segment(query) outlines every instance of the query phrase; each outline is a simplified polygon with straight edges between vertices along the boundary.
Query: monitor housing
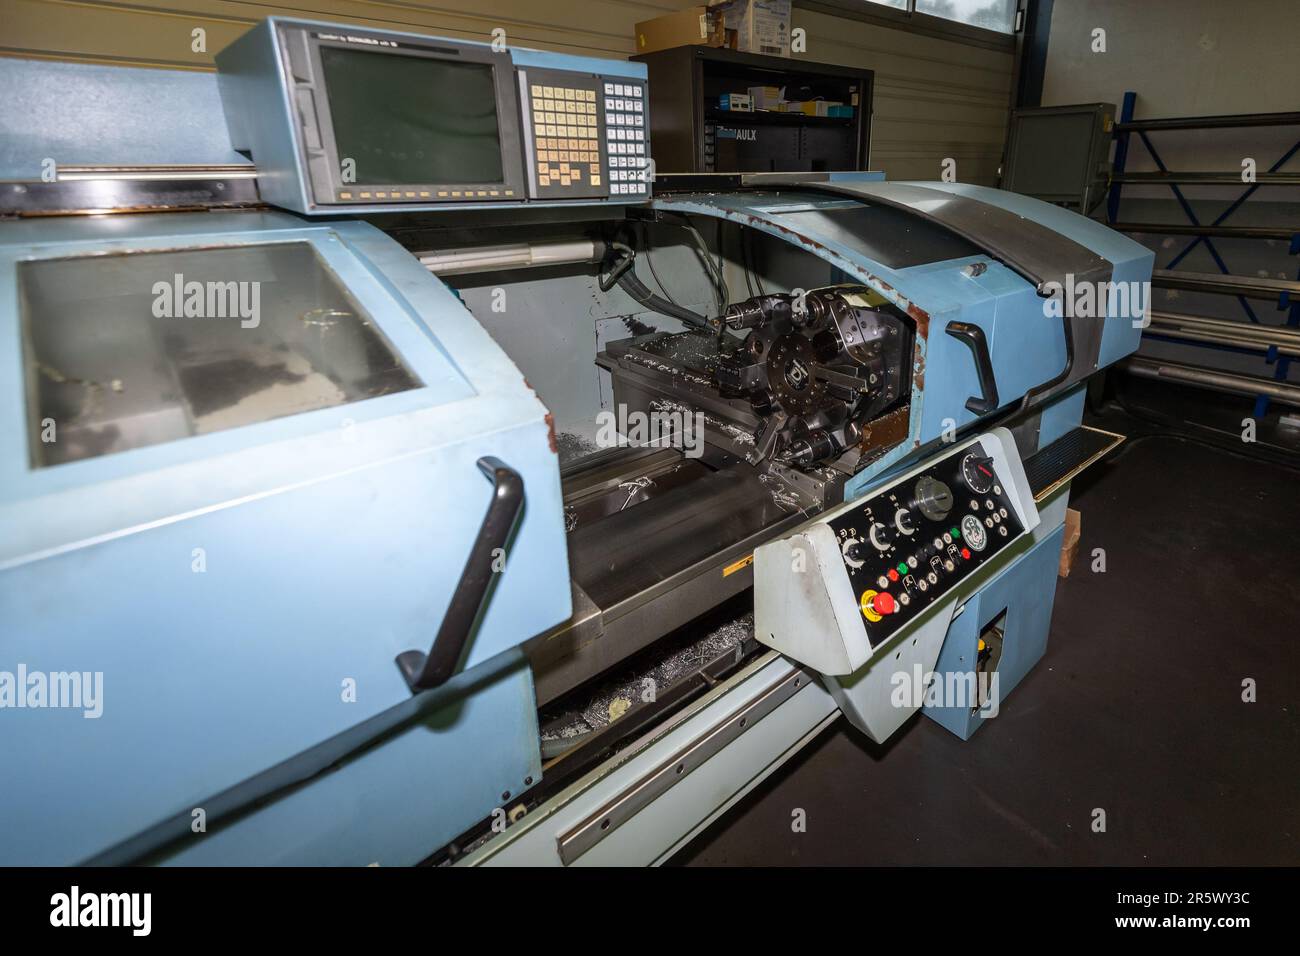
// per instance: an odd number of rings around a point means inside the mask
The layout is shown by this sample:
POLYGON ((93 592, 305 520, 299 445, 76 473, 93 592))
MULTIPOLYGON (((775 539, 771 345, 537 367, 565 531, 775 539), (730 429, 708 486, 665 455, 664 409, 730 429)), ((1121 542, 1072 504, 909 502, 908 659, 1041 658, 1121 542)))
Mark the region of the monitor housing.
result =
POLYGON ((534 203, 561 205, 643 202, 649 198, 650 169, 648 99, 644 65, 386 31, 270 17, 216 55, 219 85, 232 146, 250 157, 257 168, 260 196, 271 204, 305 214, 458 208, 493 208, 534 203))

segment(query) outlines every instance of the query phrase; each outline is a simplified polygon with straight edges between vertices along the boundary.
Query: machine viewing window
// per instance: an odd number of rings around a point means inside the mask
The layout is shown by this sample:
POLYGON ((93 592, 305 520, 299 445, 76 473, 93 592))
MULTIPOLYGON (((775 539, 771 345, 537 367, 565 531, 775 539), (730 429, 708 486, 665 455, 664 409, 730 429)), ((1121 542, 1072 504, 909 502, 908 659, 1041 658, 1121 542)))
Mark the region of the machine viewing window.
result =
POLYGON ((422 385, 308 242, 301 241, 27 261, 18 268, 32 462, 38 467, 85 459, 404 391, 422 385))
POLYGON ((339 161, 355 160, 355 182, 368 185, 396 185, 420 183, 500 183, 503 179, 502 152, 492 65, 383 53, 321 45, 320 52, 339 161))

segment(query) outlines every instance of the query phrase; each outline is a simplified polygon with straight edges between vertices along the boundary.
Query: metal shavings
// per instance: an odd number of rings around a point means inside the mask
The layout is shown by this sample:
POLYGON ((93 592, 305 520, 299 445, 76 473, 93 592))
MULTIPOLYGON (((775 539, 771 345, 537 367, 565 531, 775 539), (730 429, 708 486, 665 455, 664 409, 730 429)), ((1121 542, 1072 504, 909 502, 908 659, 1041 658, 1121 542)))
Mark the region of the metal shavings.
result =
POLYGON ((616 710, 621 717, 630 709, 616 706, 618 699, 626 699, 632 706, 653 701, 658 694, 667 690, 705 665, 734 650, 738 653, 743 642, 753 634, 753 613, 749 612, 717 628, 690 644, 680 648, 647 669, 625 675, 601 687, 583 710, 578 719, 589 727, 600 729, 612 723, 611 713, 616 710))
POLYGON ((353 319, 353 313, 347 311, 323 307, 310 310, 299 317, 305 325, 326 328, 332 328, 338 326, 341 319, 353 319))
POLYGON ((619 489, 629 492, 627 498, 619 510, 625 510, 632 502, 638 491, 654 486, 654 481, 647 476, 641 476, 637 478, 629 481, 620 482, 619 489))
POLYGON ((683 403, 667 398, 653 398, 648 405, 652 411, 664 413, 675 413, 685 416, 699 414, 706 425, 726 435, 737 445, 752 445, 756 442, 754 435, 741 426, 718 418, 699 409, 692 408, 683 403))
POLYGON ((577 433, 561 431, 557 436, 557 443, 561 463, 565 464, 585 457, 599 450, 597 443, 593 440, 577 433))

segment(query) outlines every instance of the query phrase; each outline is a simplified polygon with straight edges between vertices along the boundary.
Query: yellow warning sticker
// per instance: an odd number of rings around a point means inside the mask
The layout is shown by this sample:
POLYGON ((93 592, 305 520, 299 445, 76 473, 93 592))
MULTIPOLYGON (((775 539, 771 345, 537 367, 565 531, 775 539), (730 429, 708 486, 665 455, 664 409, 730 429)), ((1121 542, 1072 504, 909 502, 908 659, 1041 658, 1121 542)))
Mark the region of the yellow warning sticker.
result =
POLYGON ((724 578, 744 569, 752 565, 754 558, 753 553, 725 567, 722 572, 724 578))

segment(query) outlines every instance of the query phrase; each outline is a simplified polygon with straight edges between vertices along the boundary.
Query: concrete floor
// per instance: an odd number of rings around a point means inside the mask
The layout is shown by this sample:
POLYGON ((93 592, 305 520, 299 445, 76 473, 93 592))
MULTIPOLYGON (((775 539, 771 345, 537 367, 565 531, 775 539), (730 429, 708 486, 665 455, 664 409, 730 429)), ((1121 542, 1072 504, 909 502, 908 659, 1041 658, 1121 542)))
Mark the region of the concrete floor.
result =
MULTIPOLYGON (((836 865, 963 864, 1228 865, 1300 863, 1300 500, 1296 472, 1158 434, 1135 442, 1076 481, 1072 502, 1082 513, 1082 538, 1074 573, 1059 581, 1048 654, 968 743, 917 717, 881 748, 840 721, 673 859, 691 865, 836 865), (1242 702, 1243 679, 1256 681, 1257 703, 1242 702), (792 812, 806 811, 806 833, 791 832, 792 812), (1089 569, 1095 548, 1105 549, 1105 573, 1089 569), (1106 811, 1105 833, 1092 832, 1096 808, 1106 811)), ((1142 428, 1131 421, 1115 421, 1113 429, 1132 435, 1142 428)))

